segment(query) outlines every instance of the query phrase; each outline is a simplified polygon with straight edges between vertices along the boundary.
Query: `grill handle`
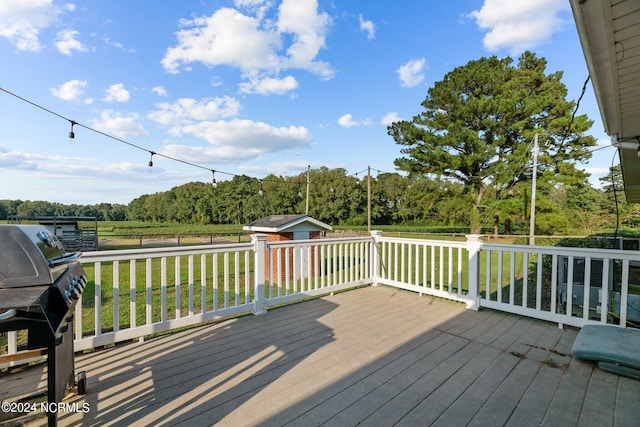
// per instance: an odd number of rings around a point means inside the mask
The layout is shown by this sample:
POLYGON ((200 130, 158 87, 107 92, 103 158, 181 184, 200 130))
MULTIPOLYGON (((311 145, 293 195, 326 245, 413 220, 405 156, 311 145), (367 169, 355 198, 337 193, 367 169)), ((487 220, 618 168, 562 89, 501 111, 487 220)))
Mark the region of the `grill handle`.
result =
POLYGON ((17 313, 18 312, 14 309, 10 309, 5 312, 1 314, 0 315, 0 321, 6 320, 11 318, 15 316, 17 313))

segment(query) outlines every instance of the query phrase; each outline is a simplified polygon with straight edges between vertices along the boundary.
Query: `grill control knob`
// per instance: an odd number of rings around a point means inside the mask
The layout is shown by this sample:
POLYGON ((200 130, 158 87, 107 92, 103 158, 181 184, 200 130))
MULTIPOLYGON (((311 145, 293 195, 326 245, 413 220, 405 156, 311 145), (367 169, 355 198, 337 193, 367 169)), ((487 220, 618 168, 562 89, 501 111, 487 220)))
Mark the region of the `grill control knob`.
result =
POLYGON ((83 276, 75 276, 73 280, 75 284, 76 282, 83 290, 86 286, 87 282, 86 276, 82 275, 83 276))
POLYGON ((78 300, 80 296, 80 293, 76 290, 78 289, 72 288, 69 292, 70 296, 75 300, 78 300))
POLYGON ((73 286, 76 291, 81 294, 83 290, 83 288, 80 282, 77 282, 73 283, 73 286))
POLYGON ((71 302, 71 294, 69 289, 65 289, 63 293, 63 296, 66 302, 69 303, 71 302))

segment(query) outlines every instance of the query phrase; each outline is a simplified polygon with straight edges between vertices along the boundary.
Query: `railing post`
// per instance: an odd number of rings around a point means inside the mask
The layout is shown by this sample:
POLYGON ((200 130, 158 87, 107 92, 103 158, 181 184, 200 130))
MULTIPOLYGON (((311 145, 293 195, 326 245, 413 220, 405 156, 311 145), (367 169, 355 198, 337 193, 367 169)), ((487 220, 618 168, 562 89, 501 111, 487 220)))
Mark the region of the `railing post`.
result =
POLYGON ((369 232, 373 239, 373 243, 371 247, 371 257, 370 276, 372 280, 372 285, 377 287, 379 278, 380 266, 380 256, 379 239, 382 235, 382 231, 378 230, 373 230, 369 232))
POLYGON ((467 309, 478 310, 480 305, 479 290, 480 257, 480 251, 482 244, 482 235, 478 234, 466 235, 467 241, 467 248, 469 256, 468 281, 468 296, 469 300, 467 303, 467 309))
POLYGON ((266 241, 267 237, 265 234, 253 234, 251 237, 254 248, 254 307, 253 314, 258 315, 265 314, 266 312, 267 303, 265 293, 265 254, 267 249, 267 245, 266 241))

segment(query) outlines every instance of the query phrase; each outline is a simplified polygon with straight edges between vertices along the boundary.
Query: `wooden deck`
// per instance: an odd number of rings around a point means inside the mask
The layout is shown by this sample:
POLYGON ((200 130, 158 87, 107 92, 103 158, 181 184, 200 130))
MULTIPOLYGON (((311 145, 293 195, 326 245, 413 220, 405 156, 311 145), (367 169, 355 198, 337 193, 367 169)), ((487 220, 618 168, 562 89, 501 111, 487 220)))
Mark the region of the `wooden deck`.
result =
MULTIPOLYGON (((351 426, 355 425, 530 426, 637 426, 640 419, 640 382, 605 373, 592 364, 571 358, 570 351, 578 330, 489 310, 470 311, 458 304, 386 287, 368 287, 268 311, 263 316, 247 316, 170 335, 77 356, 76 371, 87 371, 87 395, 69 401, 88 404, 88 413, 58 413, 58 425, 109 425, 202 426, 215 424, 233 426, 351 426)), ((11 393, 25 392, 21 387, 32 383, 26 372, 0 378, 0 399, 8 400, 11 393)))

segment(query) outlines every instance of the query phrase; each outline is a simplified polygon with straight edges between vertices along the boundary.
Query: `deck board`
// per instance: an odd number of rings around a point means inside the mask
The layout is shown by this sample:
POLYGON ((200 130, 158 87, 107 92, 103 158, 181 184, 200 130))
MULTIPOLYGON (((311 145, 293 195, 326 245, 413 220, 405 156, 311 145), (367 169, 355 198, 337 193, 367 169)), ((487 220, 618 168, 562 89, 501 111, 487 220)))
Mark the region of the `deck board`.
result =
MULTIPOLYGON (((490 310, 470 311, 460 304, 383 286, 363 288, 276 309, 260 316, 246 316, 167 335, 76 356, 76 371, 86 371, 88 395, 75 398, 89 405, 89 413, 59 413, 58 425, 184 425, 301 426, 460 425, 582 425, 619 426, 636 425, 640 415, 637 397, 640 393, 640 383, 599 370, 594 364, 571 358, 570 350, 577 330, 490 310)), ((43 382, 42 369, 31 369, 18 374, 0 377, 0 390, 4 401, 43 382)), ((42 418, 35 425, 46 423, 42 418)))

